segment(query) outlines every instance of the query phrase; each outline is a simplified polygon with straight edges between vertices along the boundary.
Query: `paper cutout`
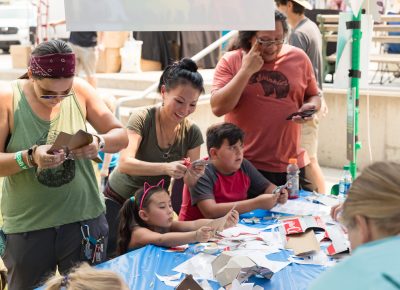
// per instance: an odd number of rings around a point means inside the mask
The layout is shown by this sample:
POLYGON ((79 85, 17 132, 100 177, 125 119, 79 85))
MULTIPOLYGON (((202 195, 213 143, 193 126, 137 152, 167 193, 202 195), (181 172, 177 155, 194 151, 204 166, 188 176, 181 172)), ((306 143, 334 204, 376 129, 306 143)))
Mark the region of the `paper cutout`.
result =
MULTIPOLYGON (((93 142, 93 135, 82 130, 80 130, 73 135, 64 132, 60 132, 57 137, 54 143, 51 147, 46 153, 51 154, 56 151, 63 150, 67 153, 72 150, 80 148, 90 144, 93 142)), ((102 163, 102 159, 98 156, 92 160, 98 163, 102 163)))
POLYGON ((306 216, 307 215, 316 215, 320 216, 329 215, 330 213, 330 207, 325 206, 325 205, 307 202, 303 201, 295 200, 289 200, 284 204, 279 204, 279 203, 271 209, 272 212, 276 212, 294 215, 306 216))
POLYGON ((186 274, 191 274, 196 279, 204 279, 216 281, 213 274, 211 264, 213 260, 217 257, 215 256, 203 253, 199 253, 193 257, 177 266, 172 271, 180 272, 186 274))

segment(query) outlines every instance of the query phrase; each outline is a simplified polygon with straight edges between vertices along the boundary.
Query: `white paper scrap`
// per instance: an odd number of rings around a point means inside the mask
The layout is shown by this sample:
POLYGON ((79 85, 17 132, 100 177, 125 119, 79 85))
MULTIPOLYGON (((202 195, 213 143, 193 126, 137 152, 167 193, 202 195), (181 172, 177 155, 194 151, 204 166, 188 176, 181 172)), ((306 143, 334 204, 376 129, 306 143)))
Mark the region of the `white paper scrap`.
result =
POLYGON ((280 270, 284 268, 292 262, 286 261, 276 261, 270 260, 265 257, 265 253, 263 252, 262 252, 253 251, 249 253, 248 257, 255 262, 258 266, 269 269, 270 270, 274 273, 276 273, 280 271, 280 270))
POLYGON ((156 275, 159 280, 164 282, 167 281, 177 280, 181 278, 182 274, 183 273, 178 273, 174 275, 163 276, 158 274, 156 274, 156 275))
POLYGON ((311 255, 298 257, 293 255, 288 258, 291 262, 298 264, 318 265, 327 266, 332 266, 336 264, 336 262, 332 260, 328 257, 324 251, 320 251, 316 253, 311 255))
POLYGON ((260 236, 266 244, 277 248, 284 249, 285 241, 282 240, 282 236, 280 232, 262 232, 259 234, 260 236))
POLYGON ((244 283, 240 284, 240 283, 236 278, 234 281, 233 279, 232 285, 230 289, 231 290, 253 290, 253 287, 254 283, 244 283))
POLYGON ((257 235, 263 229, 249 227, 241 224, 238 224, 234 227, 233 227, 226 229, 220 233, 222 236, 227 237, 233 237, 245 234, 250 234, 257 235))
POLYGON ((213 275, 212 267, 211 265, 212 261, 216 258, 216 256, 203 253, 199 253, 193 257, 177 266, 172 270, 174 271, 193 275, 193 279, 204 279, 209 280, 216 281, 213 275))
POLYGON ((330 207, 320 204, 313 203, 295 200, 289 200, 284 204, 279 204, 279 203, 274 207, 270 211, 289 214, 296 215, 328 215, 330 212, 330 207))

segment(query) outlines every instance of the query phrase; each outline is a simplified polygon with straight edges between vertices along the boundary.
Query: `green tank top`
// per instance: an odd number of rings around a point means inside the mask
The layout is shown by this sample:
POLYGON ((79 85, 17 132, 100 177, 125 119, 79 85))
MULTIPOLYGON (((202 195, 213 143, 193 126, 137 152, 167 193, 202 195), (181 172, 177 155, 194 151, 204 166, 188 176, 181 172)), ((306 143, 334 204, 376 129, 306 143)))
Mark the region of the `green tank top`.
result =
MULTIPOLYGON (((34 167, 4 178, 1 208, 4 221, 3 229, 6 234, 26 232, 53 227, 97 217, 105 211, 104 200, 99 191, 91 160, 67 160, 60 166, 54 169, 48 169, 37 173, 34 167)), ((59 115, 49 122, 41 119, 33 112, 24 95, 18 80, 12 83, 13 89, 14 128, 5 152, 15 152, 29 148, 33 145, 52 144, 60 131, 73 134, 80 129, 86 130, 85 118, 74 94, 62 101, 59 115)))

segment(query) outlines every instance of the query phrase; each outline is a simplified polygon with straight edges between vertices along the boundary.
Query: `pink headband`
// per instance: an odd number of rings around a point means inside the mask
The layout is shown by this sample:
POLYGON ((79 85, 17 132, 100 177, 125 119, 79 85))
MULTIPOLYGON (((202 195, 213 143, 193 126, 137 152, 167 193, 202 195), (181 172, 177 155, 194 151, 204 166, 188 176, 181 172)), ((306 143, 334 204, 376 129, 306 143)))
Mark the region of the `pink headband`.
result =
POLYGON ((31 56, 29 64, 29 67, 35 77, 36 76, 46 78, 53 78, 66 77, 66 78, 74 76, 75 72, 75 53, 56 53, 40 56, 31 56))
POLYGON ((162 179, 155 185, 150 185, 149 183, 145 182, 144 185, 144 192, 142 196, 139 209, 141 210, 143 205, 143 200, 144 202, 145 197, 149 191, 153 188, 159 187, 163 188, 164 186, 164 179, 162 179))

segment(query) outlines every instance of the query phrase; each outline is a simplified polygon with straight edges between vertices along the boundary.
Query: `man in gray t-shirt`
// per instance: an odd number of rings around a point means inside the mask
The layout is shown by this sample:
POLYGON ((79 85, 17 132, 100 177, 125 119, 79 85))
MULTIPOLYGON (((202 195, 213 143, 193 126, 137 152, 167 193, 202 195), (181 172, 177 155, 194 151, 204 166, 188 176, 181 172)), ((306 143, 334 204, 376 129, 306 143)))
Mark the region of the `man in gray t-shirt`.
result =
MULTIPOLYGON (((312 10, 312 5, 306 0, 275 0, 278 9, 287 16, 288 23, 291 27, 291 31, 289 37, 289 44, 302 49, 308 56, 312 64, 318 85, 322 94, 322 37, 318 26, 304 15, 305 9, 312 10)), ((310 180, 320 193, 326 193, 324 177, 321 169, 318 163, 317 155, 318 139, 318 124, 319 126, 318 115, 315 118, 307 122, 302 125, 302 138, 301 146, 305 148, 310 158, 310 163, 306 168, 306 177, 310 180)), ((324 99, 322 97, 321 102, 321 112, 323 116, 327 113, 327 107, 324 99)))

